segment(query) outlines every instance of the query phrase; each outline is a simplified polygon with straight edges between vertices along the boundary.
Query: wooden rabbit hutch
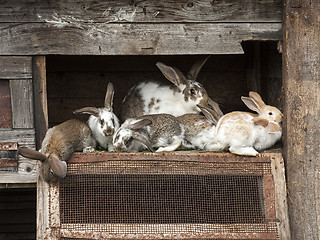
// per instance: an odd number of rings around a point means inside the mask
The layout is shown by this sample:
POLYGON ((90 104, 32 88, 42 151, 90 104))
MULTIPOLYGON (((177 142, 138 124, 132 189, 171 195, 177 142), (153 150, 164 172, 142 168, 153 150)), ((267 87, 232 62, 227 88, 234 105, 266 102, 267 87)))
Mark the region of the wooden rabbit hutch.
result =
POLYGON ((11 239, 42 239, 291 239, 318 239, 319 175, 319 47, 314 43, 320 36, 318 19, 319 5, 292 0, 247 0, 235 1, 194 1, 10 1, 0 5, 0 112, 0 183, 1 201, 0 215, 8 219, 15 214, 33 212, 34 222, 19 222, 0 220, 0 238, 11 239), (107 83, 112 82, 115 87, 114 112, 119 115, 121 102, 128 90, 138 81, 152 79, 166 81, 154 64, 159 61, 186 72, 195 61, 210 54, 211 55, 199 74, 198 78, 213 99, 220 103, 223 111, 246 110, 239 97, 251 90, 259 92, 266 103, 279 107, 284 114, 282 143, 256 157, 241 157, 230 154, 201 151, 180 151, 168 153, 75 153, 69 161, 67 177, 58 183, 47 184, 38 176, 39 163, 17 156, 18 145, 39 149, 47 128, 71 118, 87 118, 73 115, 72 110, 86 106, 102 106, 107 83), (289 215, 287 209, 286 177, 289 191, 289 215), (34 209, 35 201, 37 205, 36 214, 34 209))

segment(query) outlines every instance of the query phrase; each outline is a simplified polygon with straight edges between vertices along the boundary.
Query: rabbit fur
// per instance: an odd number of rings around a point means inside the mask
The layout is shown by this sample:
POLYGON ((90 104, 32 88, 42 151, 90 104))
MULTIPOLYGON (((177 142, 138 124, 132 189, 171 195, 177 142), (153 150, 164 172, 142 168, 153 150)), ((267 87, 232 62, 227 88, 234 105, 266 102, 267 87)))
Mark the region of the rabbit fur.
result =
POLYGON ((196 79, 200 70, 208 58, 208 57, 195 63, 189 71, 187 77, 176 68, 168 66, 163 63, 159 62, 156 65, 167 79, 173 83, 173 85, 161 84, 154 81, 143 81, 132 87, 123 101, 121 112, 121 118, 124 120, 150 114, 156 114, 163 113, 170 114, 174 116, 180 116, 187 113, 199 113, 200 109, 196 105, 205 106, 209 105, 218 113, 219 117, 223 115, 217 103, 210 99, 207 92, 204 88, 196 79))
POLYGON ((184 129, 183 125, 179 122, 177 118, 171 115, 167 114, 155 114, 153 115, 146 115, 136 118, 132 118, 128 119, 123 123, 114 136, 113 141, 115 151, 119 152, 130 151, 136 152, 147 148, 151 151, 153 151, 153 148, 158 148, 156 152, 169 151, 173 151, 177 149, 181 145, 184 138, 184 129))
POLYGON ((117 131, 120 126, 119 120, 113 112, 112 104, 113 105, 114 88, 112 83, 108 83, 107 91, 105 98, 105 103, 104 107, 100 108, 90 107, 85 107, 74 111, 75 114, 90 114, 88 121, 89 126, 92 131, 94 137, 97 141, 100 146, 109 151, 113 151, 113 143, 112 145, 113 134, 117 131))
POLYGON ((185 129, 185 137, 182 145, 186 148, 206 150, 212 150, 211 145, 215 143, 216 139, 216 126, 218 119, 215 111, 208 107, 199 106, 199 107, 204 115, 196 114, 185 114, 177 118, 183 125, 185 129))
POLYGON ((43 161, 41 169, 43 179, 47 182, 53 182, 60 178, 65 178, 67 171, 67 165, 66 163, 71 156, 73 152, 78 151, 91 152, 95 150, 96 142, 88 125, 81 121, 75 119, 71 119, 51 128, 47 131, 40 150, 39 152, 25 147, 20 147, 19 152, 22 156, 33 159, 43 161))
POLYGON ((280 110, 275 107, 271 106, 265 104, 258 93, 254 92, 250 92, 248 97, 241 97, 242 100, 248 108, 258 113, 259 114, 255 114, 247 112, 230 112, 219 119, 216 129, 216 143, 210 147, 216 151, 228 149, 232 153, 239 155, 256 156, 259 151, 269 148, 279 140, 281 139, 282 134, 281 123, 283 115, 280 110))

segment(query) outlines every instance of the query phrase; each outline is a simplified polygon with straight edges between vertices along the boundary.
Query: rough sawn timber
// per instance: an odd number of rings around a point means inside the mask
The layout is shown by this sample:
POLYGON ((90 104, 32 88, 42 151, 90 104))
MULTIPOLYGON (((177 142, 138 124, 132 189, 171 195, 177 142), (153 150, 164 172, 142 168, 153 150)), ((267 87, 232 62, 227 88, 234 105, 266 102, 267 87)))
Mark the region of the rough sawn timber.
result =
POLYGON ((186 23, 164 24, 133 24, 129 23, 121 24, 101 24, 84 23, 77 21, 52 20, 50 23, 44 23, 0 24, 0 37, 1 41, 0 50, 0 54, 5 55, 42 55, 53 54, 76 55, 144 55, 207 54, 242 54, 243 52, 240 42, 244 41, 255 40, 272 40, 276 41, 281 40, 281 23, 204 23, 190 24, 186 23))
POLYGON ((285 0, 284 26, 283 37, 284 41, 283 56, 283 81, 285 96, 284 127, 285 140, 284 143, 284 151, 287 168, 288 195, 289 215, 292 239, 320 239, 320 129, 320 47, 319 43, 320 35, 320 23, 319 19, 320 5, 319 1, 307 1, 285 0))

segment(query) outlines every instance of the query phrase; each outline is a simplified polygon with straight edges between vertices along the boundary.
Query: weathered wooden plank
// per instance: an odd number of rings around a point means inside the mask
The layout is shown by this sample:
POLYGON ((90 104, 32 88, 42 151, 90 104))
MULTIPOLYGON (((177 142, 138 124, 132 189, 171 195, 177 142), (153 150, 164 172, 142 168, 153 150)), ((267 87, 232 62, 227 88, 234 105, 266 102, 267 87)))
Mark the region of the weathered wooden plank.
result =
POLYGON ((27 80, 11 80, 10 83, 11 96, 12 116, 12 126, 14 129, 23 128, 33 128, 34 125, 33 120, 33 105, 32 78, 27 80))
POLYGON ((284 40, 283 49, 283 79, 285 96, 284 125, 285 141, 284 150, 287 167, 287 179, 289 199, 289 216, 292 239, 320 239, 320 197, 319 186, 320 156, 319 152, 320 146, 320 86, 319 82, 320 76, 320 57, 319 53, 320 25, 319 17, 320 7, 319 1, 304 1, 286 0, 284 13, 285 25, 283 36, 284 40))
POLYGON ((43 138, 44 139, 46 132, 48 128, 48 120, 47 97, 47 93, 46 70, 46 58, 43 56, 34 56, 33 59, 33 84, 34 106, 34 110, 36 114, 34 114, 35 122, 34 121, 36 132, 36 143, 37 149, 40 149, 43 138))
POLYGON ((226 0, 214 1, 210 0, 192 1, 185 0, 181 1, 174 0, 164 1, 151 0, 139 1, 134 0, 130 1, 82 1, 45 1, 11 0, 1 4, 0 9, 0 22, 15 22, 19 23, 24 22, 66 21, 91 22, 100 22, 104 23, 115 22, 211 22, 281 22, 282 4, 282 0, 264 0, 260 1, 250 0, 226 0))
POLYGON ((5 80, 0 80, 0 113, 1 111, 0 120, 0 128, 11 128, 12 123, 11 104, 11 98, 10 94, 9 81, 5 80))
POLYGON ((260 23, 254 24, 249 23, 239 24, 235 23, 215 24, 206 23, 192 24, 102 24, 63 22, 58 21, 57 22, 25 24, 0 24, 0 35, 1 41, 0 50, 0 54, 5 55, 42 55, 53 54, 76 55, 147 55, 208 54, 242 54, 243 52, 240 42, 247 40, 281 40, 281 23, 265 24, 260 23))
POLYGON ((33 129, 13 129, 15 130, 9 129, 1 129, 0 132, 0 142, 19 142, 17 143, 21 146, 25 146, 33 148, 35 147, 35 130, 33 129))
POLYGON ((41 179, 41 175, 40 171, 41 167, 41 163, 39 162, 38 161, 37 167, 38 171, 37 172, 36 183, 37 181, 37 210, 38 208, 37 215, 37 238, 38 240, 47 239, 51 239, 47 236, 49 235, 48 230, 49 232, 49 208, 50 210, 48 198, 49 198, 49 184, 41 179))
POLYGON ((291 240, 289 221, 288 214, 287 191, 284 161, 281 154, 273 154, 269 157, 271 157, 271 169, 274 180, 274 196, 276 217, 279 221, 278 225, 279 229, 279 238, 285 240, 291 240))
MULTIPOLYGON (((33 76, 32 75, 31 57, 13 56, 7 57, 9 56, 0 56, 0 64, 1 68, 0 75, 0 79, 10 79, 8 80, 15 79, 29 79, 33 76)), ((0 39, 1 45, 4 44, 1 34, 0 35, 0 39)))

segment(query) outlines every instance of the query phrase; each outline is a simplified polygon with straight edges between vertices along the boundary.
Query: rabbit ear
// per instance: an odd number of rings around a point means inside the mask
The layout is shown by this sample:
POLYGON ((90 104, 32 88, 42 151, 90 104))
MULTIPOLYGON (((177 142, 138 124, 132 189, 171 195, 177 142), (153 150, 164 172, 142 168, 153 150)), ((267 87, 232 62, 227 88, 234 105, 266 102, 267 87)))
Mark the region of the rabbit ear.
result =
POLYGON ((27 158, 31 158, 32 159, 44 161, 47 160, 46 154, 45 156, 43 153, 30 149, 26 147, 19 147, 19 154, 27 158))
POLYGON ((153 123, 152 122, 152 121, 148 119, 141 119, 130 126, 130 129, 135 130, 139 129, 145 126, 147 126, 153 123))
POLYGON ((78 109, 73 111, 74 114, 84 114, 95 115, 93 116, 98 117, 100 112, 98 108, 92 107, 83 107, 85 108, 78 109))
POLYGON ((113 100, 114 94, 114 88, 112 83, 108 83, 107 90, 105 98, 105 108, 106 108, 110 111, 112 111, 113 100))
POLYGON ((246 97, 242 96, 241 99, 248 108, 258 113, 260 112, 260 108, 252 98, 248 97, 246 97))
POLYGON ((152 152, 154 152, 153 147, 152 149, 152 145, 148 139, 141 134, 137 132, 133 132, 132 137, 136 140, 140 142, 144 145, 152 152))
POLYGON ((260 109, 261 109, 266 105, 259 94, 256 92, 250 91, 249 93, 249 97, 254 101, 259 108, 260 109))
POLYGON ((210 105, 216 113, 219 120, 223 115, 224 115, 219 106, 218 103, 217 103, 210 98, 209 97, 207 104, 208 102, 209 107, 210 105))
POLYGON ((207 57, 196 62, 195 62, 189 71, 187 75, 187 78, 192 80, 196 80, 197 77, 201 69, 206 62, 207 60, 210 56, 209 54, 207 57))
POLYGON ((67 165, 65 161, 60 161, 58 157, 52 154, 49 158, 48 160, 50 165, 50 167, 57 177, 58 176, 60 178, 64 178, 66 176, 67 172, 67 165))
POLYGON ((217 125, 217 123, 220 117, 217 113, 210 108, 201 106, 200 105, 196 105, 201 109, 201 111, 205 116, 205 117, 216 125, 217 125))
POLYGON ((255 125, 260 125, 264 127, 267 127, 269 123, 269 120, 268 120, 264 118, 259 117, 255 117, 254 116, 253 121, 255 125))
POLYGON ((278 123, 270 121, 267 127, 268 131, 268 133, 275 133, 280 131, 281 129, 280 125, 278 123))
POLYGON ((175 85, 178 86, 181 84, 186 84, 185 76, 176 68, 171 67, 164 64, 165 63, 157 62, 156 65, 160 70, 165 77, 175 85))

